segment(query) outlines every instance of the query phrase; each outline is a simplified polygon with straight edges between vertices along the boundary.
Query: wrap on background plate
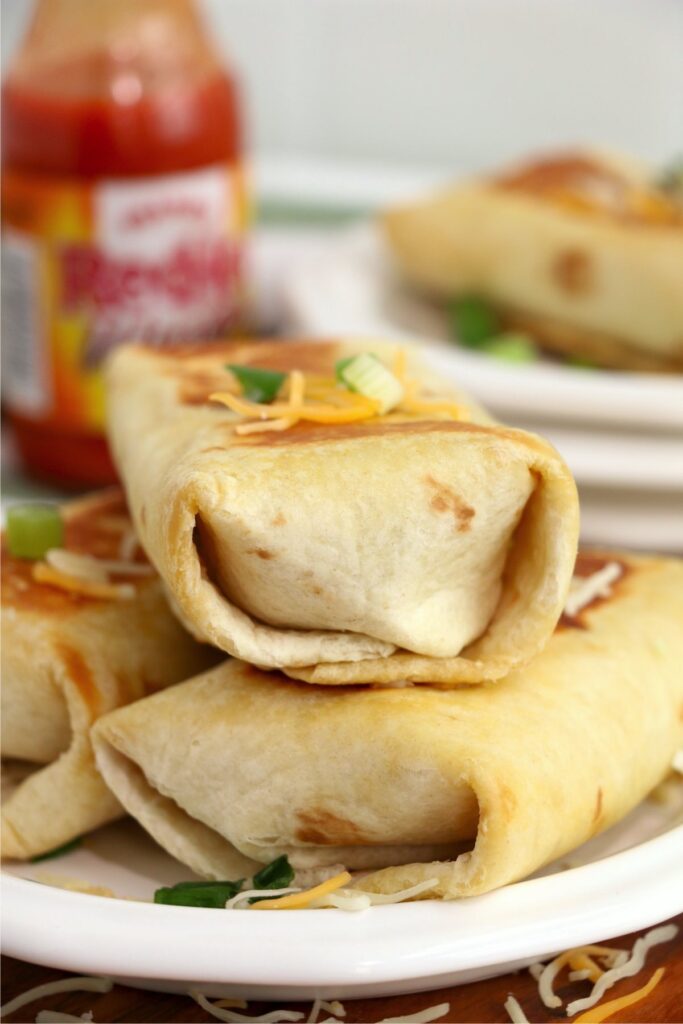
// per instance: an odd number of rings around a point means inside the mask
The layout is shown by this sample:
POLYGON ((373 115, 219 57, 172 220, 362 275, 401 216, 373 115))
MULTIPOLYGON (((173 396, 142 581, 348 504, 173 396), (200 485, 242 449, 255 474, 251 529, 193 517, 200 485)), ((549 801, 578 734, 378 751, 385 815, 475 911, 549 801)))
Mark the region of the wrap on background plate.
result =
POLYGON ((101 779, 95 765, 89 735, 90 725, 105 712, 195 674, 215 662, 215 652, 196 643, 182 628, 168 607, 159 578, 134 547, 132 527, 121 491, 112 489, 62 506, 66 542, 56 561, 59 566, 17 558, 9 553, 4 535, 2 545, 2 752, 4 777, 11 791, 3 800, 1 823, 2 857, 25 859, 44 853, 122 814, 122 808, 101 779), (74 560, 74 553, 88 557, 74 560))
POLYGON ((108 374, 111 442, 141 542, 165 582, 179 616, 195 635, 244 660, 266 668, 310 669, 316 681, 330 683, 405 679, 454 683, 500 677, 513 665, 532 658, 547 640, 561 612, 576 551, 578 516, 576 489, 567 467, 552 447, 534 435, 498 426, 473 404, 408 360, 407 353, 375 342, 355 345, 315 342, 223 343, 182 352, 126 345, 115 353, 108 374), (384 416, 370 399, 339 386, 334 377, 337 360, 368 350, 379 354, 403 392, 402 402, 384 416), (271 404, 248 403, 227 364, 283 372, 281 397, 271 404))
POLYGON ((167 851, 200 874, 215 879, 247 875, 252 861, 265 862, 286 853, 297 868, 342 864, 351 869, 374 869, 355 886, 390 894, 435 877, 437 885, 425 895, 451 898, 482 893, 520 878, 574 848, 623 817, 667 774, 683 733, 683 561, 609 556, 580 557, 570 607, 544 651, 528 666, 516 670, 500 683, 458 688, 421 687, 329 688, 301 685, 232 660, 191 681, 102 718, 92 730, 98 766, 125 807, 167 851))
POLYGON ((380 222, 392 256, 406 280, 439 299, 472 291, 491 300, 503 316, 505 326, 529 332, 545 348, 572 356, 583 357, 602 366, 636 370, 683 370, 683 207, 649 179, 642 169, 590 152, 577 152, 544 157, 496 176, 459 183, 419 202, 388 210, 380 222))

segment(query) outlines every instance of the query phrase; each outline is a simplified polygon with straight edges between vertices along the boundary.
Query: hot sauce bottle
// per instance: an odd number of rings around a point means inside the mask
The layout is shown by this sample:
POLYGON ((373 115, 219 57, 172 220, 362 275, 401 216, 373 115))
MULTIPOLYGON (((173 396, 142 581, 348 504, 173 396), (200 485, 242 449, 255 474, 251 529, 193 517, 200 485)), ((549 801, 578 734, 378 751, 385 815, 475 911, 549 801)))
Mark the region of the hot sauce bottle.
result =
POLYGON ((239 319, 242 296, 241 260, 246 220, 238 103, 235 84, 212 48, 192 0, 39 0, 28 34, 10 68, 2 90, 3 142, 3 399, 14 428, 19 451, 29 472, 66 484, 102 484, 115 477, 104 437, 103 360, 113 347, 131 338, 159 346, 226 335, 239 319))

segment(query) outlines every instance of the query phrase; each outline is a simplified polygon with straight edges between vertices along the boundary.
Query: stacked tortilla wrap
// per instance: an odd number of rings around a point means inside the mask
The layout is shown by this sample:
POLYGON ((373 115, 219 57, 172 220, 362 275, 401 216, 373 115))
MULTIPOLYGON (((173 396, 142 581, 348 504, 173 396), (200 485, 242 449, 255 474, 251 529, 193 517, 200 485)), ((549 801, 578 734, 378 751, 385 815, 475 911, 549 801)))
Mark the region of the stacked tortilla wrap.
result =
POLYGON ((120 801, 170 853, 207 878, 239 877, 284 852, 296 867, 339 864, 372 872, 355 884, 370 891, 393 893, 430 878, 435 882, 423 897, 453 898, 485 892, 524 876, 582 843, 626 814, 664 777, 683 735, 683 564, 670 559, 595 556, 579 558, 572 613, 564 616, 543 653, 499 682, 472 687, 324 687, 295 682, 233 660, 174 688, 107 715, 94 726, 93 738, 99 769, 120 801))
MULTIPOLYGON (((11 770, 5 774, 12 786, 2 806, 2 857, 26 859, 50 850, 124 813, 95 767, 89 735, 90 726, 102 714, 190 676, 216 661, 214 652, 195 643, 170 612, 158 577, 138 554, 128 574, 119 572, 111 597, 97 597, 35 580, 35 563, 11 556, 3 539, 2 564, 2 754, 11 770), (112 596, 122 587, 125 597, 112 596)), ((62 510, 65 523, 65 549, 98 559, 119 560, 121 545, 128 546, 131 524, 121 491, 113 490, 67 504, 62 510)))
POLYGON ((560 614, 570 580, 579 530, 576 489, 567 467, 553 448, 532 434, 499 426, 471 401, 432 376, 410 355, 407 363, 418 404, 354 423, 299 422, 285 430, 240 433, 244 418, 211 397, 215 392, 238 391, 227 364, 301 373, 309 389, 334 388, 337 361, 369 349, 389 366, 398 354, 388 346, 372 341, 364 343, 229 343, 171 352, 131 345, 118 349, 109 367, 109 436, 141 543, 163 579, 178 615, 196 636, 245 661, 317 683, 332 684, 405 680, 454 684, 497 678, 536 655, 546 642, 560 614))
POLYGON ((547 157, 497 176, 457 184, 423 200, 390 210, 381 221, 391 256, 407 281, 438 299, 473 291, 493 301, 509 327, 530 332, 545 348, 590 360, 602 366, 644 371, 683 370, 683 207, 651 182, 643 169, 593 153, 583 152, 547 157))

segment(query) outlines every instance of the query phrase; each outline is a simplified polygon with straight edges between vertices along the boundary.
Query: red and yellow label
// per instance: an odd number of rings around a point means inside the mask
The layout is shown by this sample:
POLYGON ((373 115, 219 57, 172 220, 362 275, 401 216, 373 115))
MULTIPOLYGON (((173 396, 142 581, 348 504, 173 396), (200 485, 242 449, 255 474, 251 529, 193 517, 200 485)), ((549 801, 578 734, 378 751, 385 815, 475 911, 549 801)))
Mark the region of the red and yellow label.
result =
POLYGON ((104 400, 101 369, 104 358, 117 344, 134 339, 162 345, 223 336, 237 326, 243 303, 242 248, 247 215, 243 176, 237 167, 215 166, 175 175, 99 181, 92 183, 5 172, 3 184, 3 340, 5 353, 3 396, 9 409, 22 415, 92 432, 103 428, 104 400))

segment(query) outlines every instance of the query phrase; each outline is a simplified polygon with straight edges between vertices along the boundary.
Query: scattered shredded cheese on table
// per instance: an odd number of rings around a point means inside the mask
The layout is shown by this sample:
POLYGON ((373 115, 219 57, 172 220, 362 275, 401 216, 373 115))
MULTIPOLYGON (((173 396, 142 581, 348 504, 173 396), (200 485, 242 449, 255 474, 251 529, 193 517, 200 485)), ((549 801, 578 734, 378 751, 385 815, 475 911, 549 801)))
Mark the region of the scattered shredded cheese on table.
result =
POLYGON ((428 1024, 439 1019, 449 1012, 450 1008, 450 1003, 441 1003, 409 1015, 391 1017, 382 1019, 378 1024, 428 1024))
MULTIPOLYGON (((569 981, 591 980, 595 982, 589 996, 570 1002, 566 1008, 567 1017, 582 1014, 573 1024, 599 1024, 614 1013, 646 997, 659 982, 664 972, 664 968, 657 969, 647 984, 635 992, 613 1000, 600 1006, 596 1006, 606 991, 622 979, 636 975, 645 965, 647 953, 652 947, 672 940, 678 934, 678 927, 672 923, 649 930, 636 940, 631 951, 596 945, 571 949, 559 955, 547 964, 536 963, 529 965, 529 972, 537 982, 540 1000, 550 1009, 559 1009, 563 1003, 553 991, 553 982, 563 968, 569 965, 572 969, 569 975, 569 981), (606 966, 605 970, 597 964, 595 960, 602 960, 606 966)), ((514 1024, 524 1024, 526 1018, 517 1000, 511 995, 505 1004, 505 1008, 514 1024)))
POLYGON ((504 1007, 512 1023, 513 1024, 530 1024, 526 1015, 517 999, 510 993, 504 1005, 504 1007))
POLYGON ((239 1022, 271 1022, 275 1024, 279 1022, 299 1022, 304 1020, 304 1014, 299 1011, 293 1011, 282 1009, 274 1010, 258 1016, 245 1015, 228 1009, 222 1009, 216 1004, 211 1002, 198 991, 190 991, 189 995, 207 1012, 217 1019, 228 1024, 239 1024, 239 1022))
POLYGON ((110 978, 86 976, 76 976, 38 985, 22 993, 0 1007, 0 1018, 15 1012, 18 1009, 43 997, 65 992, 78 991, 87 991, 105 993, 110 991, 113 986, 113 982, 110 978))
POLYGON ((600 1024, 616 1013, 646 998, 659 983, 664 974, 665 968, 660 967, 653 974, 646 984, 632 993, 614 999, 587 1011, 575 1019, 574 1024, 600 1024))
POLYGON ((645 965, 647 953, 653 946, 670 941, 676 936, 678 929, 676 925, 668 924, 651 930, 635 941, 630 957, 624 962, 605 972, 597 981, 590 995, 583 999, 575 1000, 567 1006, 567 1015, 571 1016, 589 1009, 596 1005, 607 990, 623 978, 635 976, 645 965))

